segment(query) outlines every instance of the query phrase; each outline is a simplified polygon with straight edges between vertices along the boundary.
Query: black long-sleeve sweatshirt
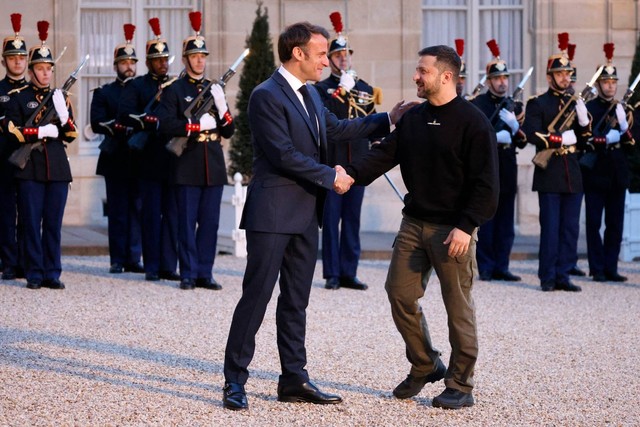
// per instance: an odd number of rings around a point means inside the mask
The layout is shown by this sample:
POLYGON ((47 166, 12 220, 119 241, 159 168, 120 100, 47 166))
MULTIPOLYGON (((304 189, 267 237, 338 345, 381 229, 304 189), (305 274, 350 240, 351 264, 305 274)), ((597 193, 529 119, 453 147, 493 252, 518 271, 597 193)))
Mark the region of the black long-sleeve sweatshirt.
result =
POLYGON ((425 102, 407 111, 396 125, 396 129, 386 138, 372 149, 365 158, 350 165, 346 169, 359 185, 367 185, 399 163, 404 182, 408 190, 404 200, 404 213, 411 217, 437 224, 454 226, 470 234, 477 227, 489 220, 495 214, 499 191, 497 154, 495 133, 488 119, 479 109, 458 96, 444 106, 434 106, 425 102))

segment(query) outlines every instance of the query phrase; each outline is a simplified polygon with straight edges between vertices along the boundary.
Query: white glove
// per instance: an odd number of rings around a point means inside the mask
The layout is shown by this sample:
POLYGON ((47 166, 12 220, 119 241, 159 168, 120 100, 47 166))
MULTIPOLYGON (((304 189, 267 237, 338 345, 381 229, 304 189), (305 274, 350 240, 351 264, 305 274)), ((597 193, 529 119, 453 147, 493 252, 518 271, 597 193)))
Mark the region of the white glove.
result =
POLYGON ((627 119, 626 114, 623 107, 619 102, 616 106, 616 111, 615 111, 618 122, 620 127, 620 131, 621 133, 625 133, 628 129, 629 125, 627 119))
POLYGON ((512 142, 511 138, 511 134, 509 131, 505 130, 500 131, 496 133, 497 142, 500 143, 507 144, 511 144, 512 142))
POLYGON ((511 112, 504 108, 499 111, 499 116, 502 121, 507 125, 508 125, 511 130, 511 134, 513 135, 517 132, 520 127, 520 125, 516 117, 515 113, 511 112))
POLYGON ((344 71, 343 70, 340 79, 339 86, 340 86, 346 90, 347 92, 354 88, 356 83, 354 79, 351 74, 344 71))
POLYGON ((54 105, 55 109, 61 124, 64 125, 68 121, 69 117, 69 112, 67 108, 66 101, 62 92, 60 89, 55 89, 52 98, 54 105))
POLYGON ((209 114, 210 113, 205 113, 200 119, 200 130, 202 131, 214 129, 217 127, 216 118, 209 114))
POLYGON ((607 134, 605 138, 606 138, 606 144, 614 144, 619 142, 620 140, 620 131, 613 129, 611 129, 607 134))
POLYGON ((57 126, 53 124, 48 124, 37 128, 39 129, 38 130, 38 139, 42 139, 48 137, 53 138, 57 138, 59 134, 57 126))
POLYGON ((589 119, 586 106, 584 102, 581 98, 577 99, 575 109, 576 113, 580 126, 585 127, 589 124, 589 119))
POLYGON ((219 117, 222 117, 228 110, 227 106, 224 92, 222 88, 219 84, 212 84, 210 91, 214 99, 215 106, 218 111, 219 117))
POLYGON ((567 130, 562 133, 562 145, 567 146, 573 145, 577 143, 577 138, 573 130, 567 130))

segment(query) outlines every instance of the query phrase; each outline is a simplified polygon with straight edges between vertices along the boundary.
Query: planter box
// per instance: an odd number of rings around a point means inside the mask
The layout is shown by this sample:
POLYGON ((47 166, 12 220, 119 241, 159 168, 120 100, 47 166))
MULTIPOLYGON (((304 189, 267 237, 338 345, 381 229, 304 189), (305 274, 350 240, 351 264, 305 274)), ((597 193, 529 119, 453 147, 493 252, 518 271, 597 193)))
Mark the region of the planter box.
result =
POLYGON ((234 186, 228 185, 224 187, 221 205, 219 229, 218 230, 217 252, 231 254, 238 257, 246 257, 246 235, 244 230, 239 229, 240 220, 246 197, 247 187, 242 185, 242 176, 237 172, 234 177, 234 186))
POLYGON ((640 257, 640 193, 631 193, 627 192, 625 202, 624 224, 622 244, 621 247, 620 258, 622 261, 629 262, 640 257))

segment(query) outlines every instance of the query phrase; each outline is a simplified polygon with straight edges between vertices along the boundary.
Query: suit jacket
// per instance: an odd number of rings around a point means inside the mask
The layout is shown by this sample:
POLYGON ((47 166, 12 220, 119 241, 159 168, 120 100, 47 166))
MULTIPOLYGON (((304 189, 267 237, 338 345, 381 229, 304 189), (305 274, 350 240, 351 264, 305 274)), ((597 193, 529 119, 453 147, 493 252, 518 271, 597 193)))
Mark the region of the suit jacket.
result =
POLYGON ((250 231, 296 234, 306 231, 315 214, 320 222, 326 191, 332 189, 335 176, 334 170, 327 165, 327 141, 342 141, 367 136, 382 137, 390 131, 388 115, 384 112, 353 120, 340 120, 323 106, 319 96, 312 85, 307 85, 318 115, 319 137, 315 135, 314 126, 302 104, 285 78, 277 70, 272 76, 254 89, 249 100, 248 114, 254 153, 253 176, 249 185, 240 227, 250 231))

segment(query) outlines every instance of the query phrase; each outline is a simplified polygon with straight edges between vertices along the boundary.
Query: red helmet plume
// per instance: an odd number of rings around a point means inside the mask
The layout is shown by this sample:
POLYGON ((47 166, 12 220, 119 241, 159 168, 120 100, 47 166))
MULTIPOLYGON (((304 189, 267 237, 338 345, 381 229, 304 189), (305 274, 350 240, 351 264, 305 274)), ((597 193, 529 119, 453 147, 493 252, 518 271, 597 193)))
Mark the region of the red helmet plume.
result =
POLYGON ((152 30, 152 31, 157 38, 161 38, 161 31, 159 18, 155 17, 151 18, 150 18, 148 22, 152 30))
POLYGON ((336 12, 331 13, 330 16, 329 16, 333 26, 337 34, 342 33, 343 29, 342 17, 341 16, 340 12, 334 11, 336 12))
POLYGON ((614 49, 614 43, 605 43, 603 47, 603 49, 605 53, 605 58, 606 56, 608 63, 612 62, 614 49))
POLYGON ((573 61, 575 54, 576 44, 568 44, 567 53, 568 57, 570 61, 573 61))
POLYGON ((124 29, 125 39, 127 43, 131 43, 131 42, 133 38, 136 27, 135 25, 128 23, 129 24, 124 24, 123 29, 124 29))
POLYGON ((495 58, 499 58, 500 56, 500 50, 498 45, 495 39, 491 39, 493 40, 490 40, 486 43, 490 50, 492 54, 495 58))
POLYGON ((202 16, 200 11, 194 11, 189 13, 189 19, 192 27, 196 34, 199 34, 201 27, 202 20, 202 16))
POLYGON ((43 44, 47 39, 48 37, 49 22, 47 21, 38 21, 37 24, 37 28, 39 36, 39 38, 43 44))
POLYGON ((21 28, 21 21, 22 15, 18 13, 14 13, 10 15, 13 30, 16 35, 20 32, 21 28))
POLYGON ((561 52, 562 51, 566 51, 568 47, 569 41, 569 35, 567 32, 563 32, 558 34, 558 46, 561 52))
POLYGON ((462 57, 464 53, 464 43, 465 45, 464 39, 455 39, 456 53, 457 51, 458 56, 462 57))

